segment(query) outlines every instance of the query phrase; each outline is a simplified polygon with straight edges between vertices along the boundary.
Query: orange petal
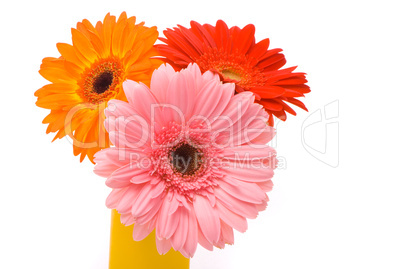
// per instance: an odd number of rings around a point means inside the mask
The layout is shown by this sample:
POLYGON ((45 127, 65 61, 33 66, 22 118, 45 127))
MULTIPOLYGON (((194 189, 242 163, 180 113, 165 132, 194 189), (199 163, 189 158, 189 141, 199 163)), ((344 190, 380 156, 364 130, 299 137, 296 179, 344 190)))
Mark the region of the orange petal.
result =
POLYGON ((113 55, 121 57, 122 56, 121 53, 122 49, 121 48, 122 39, 124 38, 123 34, 126 24, 126 22, 127 18, 125 12, 123 12, 120 16, 115 26, 114 30, 112 34, 112 53, 113 55))
POLYGON ((51 84, 48 84, 36 91, 34 95, 38 97, 42 97, 51 94, 71 94, 76 93, 77 88, 78 90, 78 85, 71 84, 65 83, 55 83, 51 84))
POLYGON ((69 73, 64 69, 56 68, 41 68, 39 71, 40 74, 46 79, 51 82, 58 83, 71 83, 75 82, 76 78, 75 78, 69 73))
POLYGON ((105 47, 105 51, 106 50, 109 52, 107 53, 111 53, 111 43, 112 33, 115 22, 115 18, 114 16, 110 16, 109 12, 105 17, 104 21, 103 22, 103 43, 105 47))
POLYGON ((62 109, 66 107, 70 107, 75 104, 82 102, 81 98, 76 94, 51 94, 37 99, 36 105, 43 108, 52 109, 62 109))
POLYGON ((94 62, 95 60, 99 58, 99 56, 96 52, 91 43, 86 36, 79 31, 73 28, 71 30, 72 34, 72 38, 74 47, 90 62, 94 62))
POLYGON ((82 61, 78 58, 76 54, 73 46, 69 44, 63 43, 57 43, 56 45, 58 50, 64 59, 77 65, 77 66, 84 67, 84 65, 82 61))

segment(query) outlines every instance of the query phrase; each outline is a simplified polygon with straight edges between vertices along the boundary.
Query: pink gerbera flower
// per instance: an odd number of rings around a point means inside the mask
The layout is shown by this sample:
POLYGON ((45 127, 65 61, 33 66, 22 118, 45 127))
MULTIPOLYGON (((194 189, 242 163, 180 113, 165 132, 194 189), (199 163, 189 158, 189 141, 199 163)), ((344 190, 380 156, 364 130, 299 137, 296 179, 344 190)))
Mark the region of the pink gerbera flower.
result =
POLYGON ((274 129, 266 124, 269 116, 262 106, 254 102, 254 95, 250 92, 245 92, 234 95, 234 83, 222 84, 218 75, 208 72, 202 74, 197 64, 190 64, 188 68, 176 73, 170 65, 164 65, 154 72, 150 88, 143 84, 127 80, 123 85, 128 102, 111 99, 105 112, 106 118, 106 128, 115 147, 102 150, 95 155, 95 173, 107 178, 106 184, 113 189, 106 201, 108 207, 117 210, 121 215, 121 222, 126 225, 134 224, 133 239, 138 241, 143 239, 155 229, 156 235, 156 245, 160 254, 164 254, 172 248, 187 257, 193 257, 198 244, 211 251, 214 245, 222 249, 227 244, 234 244, 233 228, 244 233, 247 228, 247 219, 257 218, 258 212, 266 208, 268 199, 266 192, 271 190, 273 171, 276 162, 274 149, 266 145, 274 135, 274 129))

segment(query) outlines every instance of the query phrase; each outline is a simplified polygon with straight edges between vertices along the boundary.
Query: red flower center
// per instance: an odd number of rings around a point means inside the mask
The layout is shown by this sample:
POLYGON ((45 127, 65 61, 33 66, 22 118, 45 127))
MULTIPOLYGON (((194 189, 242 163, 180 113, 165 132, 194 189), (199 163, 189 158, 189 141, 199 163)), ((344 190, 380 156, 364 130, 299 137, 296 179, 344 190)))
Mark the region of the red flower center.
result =
POLYGON ((267 79, 263 74, 261 69, 252 64, 250 60, 243 54, 233 52, 229 54, 225 51, 214 48, 209 48, 206 52, 197 59, 195 61, 203 72, 210 70, 211 71, 216 72, 220 75, 223 82, 235 82, 237 86, 241 87, 242 89, 247 90, 257 86, 263 86, 267 79))
POLYGON ((240 75, 234 71, 233 71, 229 69, 223 69, 221 72, 224 78, 226 79, 230 79, 235 81, 239 81, 239 83, 242 79, 241 75, 240 75))

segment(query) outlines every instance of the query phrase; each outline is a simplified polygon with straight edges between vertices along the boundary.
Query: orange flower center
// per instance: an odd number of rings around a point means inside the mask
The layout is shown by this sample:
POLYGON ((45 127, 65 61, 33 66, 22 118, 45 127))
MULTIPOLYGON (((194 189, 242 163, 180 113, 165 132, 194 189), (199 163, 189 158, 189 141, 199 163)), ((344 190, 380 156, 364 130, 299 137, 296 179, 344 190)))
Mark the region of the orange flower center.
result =
POLYGON ((121 64, 119 60, 114 58, 109 58, 107 59, 103 59, 97 62, 93 63, 91 67, 86 70, 83 74, 80 81, 79 80, 80 89, 78 93, 85 101, 94 104, 98 104, 102 102, 106 101, 112 98, 119 92, 120 88, 120 84, 123 79, 123 69, 121 64))
POLYGON ((203 72, 209 70, 217 72, 222 77, 224 82, 231 82, 235 81, 237 85, 246 90, 248 90, 256 86, 263 86, 267 78, 263 74, 261 69, 251 63, 246 55, 235 52, 229 53, 223 50, 219 50, 216 48, 211 48, 197 59, 195 61, 199 66, 203 72))
POLYGON ((104 71, 104 72, 97 76, 94 81, 93 84, 93 91, 94 91, 99 94, 101 94, 108 90, 113 81, 114 77, 112 72, 110 71, 104 71))

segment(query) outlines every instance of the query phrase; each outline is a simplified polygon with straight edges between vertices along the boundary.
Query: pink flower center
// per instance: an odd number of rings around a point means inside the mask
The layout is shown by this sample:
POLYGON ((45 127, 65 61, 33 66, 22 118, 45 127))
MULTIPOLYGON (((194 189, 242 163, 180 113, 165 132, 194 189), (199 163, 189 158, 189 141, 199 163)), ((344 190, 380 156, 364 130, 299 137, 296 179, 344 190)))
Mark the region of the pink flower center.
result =
POLYGON ((184 176, 188 176, 196 174, 202 164, 202 158, 199 150, 195 147, 189 144, 183 143, 185 144, 180 144, 174 148, 171 152, 171 163, 173 170, 180 173, 184 176))
POLYGON ((199 125, 194 128, 184 127, 172 121, 167 127, 163 127, 161 131, 156 135, 152 147, 152 159, 153 167, 152 174, 157 175, 161 180, 165 181, 167 191, 174 191, 182 195, 191 200, 195 194, 211 191, 214 186, 217 186, 217 181, 221 176, 219 169, 219 156, 222 150, 212 145, 211 140, 211 134, 199 125))

